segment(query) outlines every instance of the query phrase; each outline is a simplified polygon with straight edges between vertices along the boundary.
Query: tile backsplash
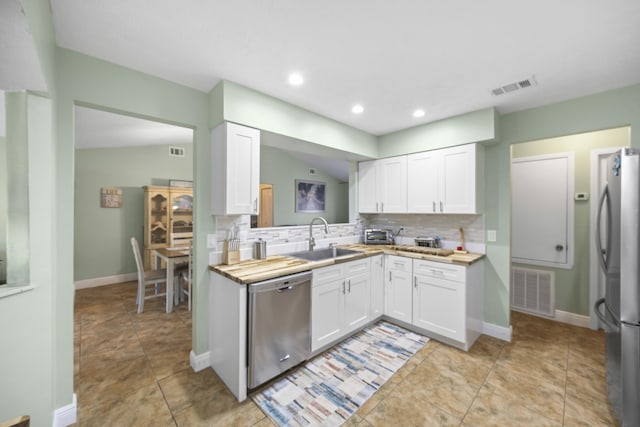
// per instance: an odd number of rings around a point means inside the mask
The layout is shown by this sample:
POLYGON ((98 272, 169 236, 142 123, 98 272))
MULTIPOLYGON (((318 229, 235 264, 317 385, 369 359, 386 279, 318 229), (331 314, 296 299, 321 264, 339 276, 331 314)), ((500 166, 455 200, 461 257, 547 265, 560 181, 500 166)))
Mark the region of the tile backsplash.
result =
MULTIPOLYGON (((463 226, 466 243, 484 243, 484 227, 482 215, 453 215, 442 214, 438 215, 418 214, 364 214, 358 216, 355 223, 333 224, 329 226, 329 234, 325 235, 322 225, 318 223, 313 226, 313 234, 316 239, 327 240, 348 237, 361 239, 364 228, 388 228, 395 231, 401 227, 405 228, 400 236, 408 239, 412 239, 419 236, 438 236, 444 241, 458 242, 460 238, 459 228, 463 226)), ((227 236, 229 230, 236 226, 241 240, 242 247, 251 247, 255 241, 261 238, 272 244, 277 244, 308 241, 309 225, 268 228, 250 228, 250 216, 246 215, 239 216, 217 216, 217 233, 218 247, 222 248, 222 242, 227 236)))
POLYGON ((414 238, 420 236, 438 236, 444 241, 450 241, 454 242, 459 241, 460 237, 459 227, 464 229, 465 242, 472 243, 484 243, 484 224, 482 215, 440 214, 435 215, 427 214, 371 214, 367 215, 363 214, 361 217, 365 228, 384 228, 396 231, 402 226, 404 229, 400 236, 414 238))

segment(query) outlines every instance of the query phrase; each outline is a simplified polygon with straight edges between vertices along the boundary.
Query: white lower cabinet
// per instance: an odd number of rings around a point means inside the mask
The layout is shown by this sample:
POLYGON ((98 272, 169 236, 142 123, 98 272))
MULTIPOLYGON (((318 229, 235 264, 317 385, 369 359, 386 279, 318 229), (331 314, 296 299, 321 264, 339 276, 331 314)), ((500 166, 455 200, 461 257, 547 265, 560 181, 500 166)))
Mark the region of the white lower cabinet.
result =
POLYGON ((370 271, 371 261, 368 259, 358 260, 316 269, 313 270, 312 287, 311 340, 311 350, 315 351, 345 336, 356 329, 368 323, 370 316, 370 271))
POLYGON ((384 288, 385 285, 384 280, 384 255, 377 255, 371 258, 371 276, 370 274, 371 303, 370 318, 374 319, 383 315, 384 313, 384 300, 385 302, 384 293, 385 293, 384 288))
MULTIPOLYGON (((417 326, 441 335, 461 342, 465 340, 465 283, 443 279, 435 276, 442 276, 440 267, 430 265, 434 263, 415 260, 414 266, 413 324, 417 326), (418 274, 419 270, 430 270, 431 274, 418 274)), ((463 269, 466 267, 456 266, 451 267, 463 269)))
POLYGON ((412 324, 418 327, 454 341, 461 344, 464 350, 468 350, 480 334, 482 329, 483 313, 483 278, 482 261, 469 266, 455 265, 416 259, 413 263, 413 315, 412 324))
POLYGON ((413 296, 412 285, 412 259, 393 255, 386 255, 385 270, 385 307, 384 314, 390 318, 409 323, 412 323, 412 300, 413 296))

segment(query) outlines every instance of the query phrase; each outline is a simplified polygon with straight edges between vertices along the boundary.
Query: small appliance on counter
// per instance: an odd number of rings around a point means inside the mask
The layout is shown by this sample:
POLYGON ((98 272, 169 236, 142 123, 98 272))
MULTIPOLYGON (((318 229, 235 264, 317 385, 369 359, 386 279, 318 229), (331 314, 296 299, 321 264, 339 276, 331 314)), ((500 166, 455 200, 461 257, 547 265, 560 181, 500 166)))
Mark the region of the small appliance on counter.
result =
POLYGON ((254 259, 261 260, 266 258, 267 254, 267 242, 261 238, 258 239, 258 240, 254 242, 254 259))
POLYGON ((438 236, 430 237, 422 237, 418 236, 414 240, 417 246, 427 247, 434 248, 440 248, 441 246, 441 240, 438 236))
POLYGON ((363 240, 365 244, 387 244, 389 245, 394 243, 394 233, 389 229, 365 229, 364 234, 363 240))

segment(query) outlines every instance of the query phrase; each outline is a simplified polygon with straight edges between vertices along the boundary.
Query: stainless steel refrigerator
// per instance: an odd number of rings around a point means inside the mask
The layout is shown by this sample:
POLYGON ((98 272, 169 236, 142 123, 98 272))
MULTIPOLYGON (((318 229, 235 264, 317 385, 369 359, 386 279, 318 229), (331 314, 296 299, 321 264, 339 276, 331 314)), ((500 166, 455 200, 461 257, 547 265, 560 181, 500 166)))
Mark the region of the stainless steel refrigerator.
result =
POLYGON ((619 419, 623 426, 640 426, 640 249, 640 150, 627 148, 620 151, 610 157, 608 161, 607 183, 601 195, 598 213, 598 230, 596 234, 596 244, 600 254, 600 265, 606 277, 605 297, 596 302, 594 309, 601 321, 605 331, 607 383, 609 399, 619 419), (603 230, 599 229, 602 222, 606 224, 603 230))

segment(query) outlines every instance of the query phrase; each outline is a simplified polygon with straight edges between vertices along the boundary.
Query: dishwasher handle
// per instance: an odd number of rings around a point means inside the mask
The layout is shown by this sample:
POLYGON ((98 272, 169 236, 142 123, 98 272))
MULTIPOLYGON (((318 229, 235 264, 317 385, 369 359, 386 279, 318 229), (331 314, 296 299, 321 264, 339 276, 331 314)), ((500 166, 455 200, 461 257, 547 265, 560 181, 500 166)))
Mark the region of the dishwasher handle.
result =
POLYGON ((248 285, 248 293, 257 293, 274 291, 281 292, 286 292, 291 290, 298 285, 310 284, 312 276, 311 272, 309 271, 286 276, 270 279, 265 281, 254 283, 248 285))

